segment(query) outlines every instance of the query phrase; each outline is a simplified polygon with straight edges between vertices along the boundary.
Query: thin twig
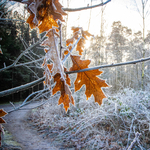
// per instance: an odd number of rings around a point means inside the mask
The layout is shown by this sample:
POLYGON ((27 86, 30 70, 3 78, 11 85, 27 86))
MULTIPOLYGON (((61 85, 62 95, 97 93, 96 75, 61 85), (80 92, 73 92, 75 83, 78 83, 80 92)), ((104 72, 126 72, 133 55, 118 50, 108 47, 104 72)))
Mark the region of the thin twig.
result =
POLYGON ((0 18, 0 20, 5 21, 5 20, 8 21, 16 21, 17 23, 17 21, 25 23, 27 21, 21 20, 12 19, 0 18))
POLYGON ((16 108, 14 104, 12 104, 14 103, 10 101, 10 103, 14 108, 15 109, 16 108))
MULTIPOLYGON (((49 89, 43 89, 44 90, 36 91, 36 92, 32 93, 23 101, 22 104, 17 107, 15 107, 15 108, 9 111, 7 113, 10 113, 19 109, 22 107, 32 102, 33 100, 35 100, 35 98, 32 99, 31 101, 28 101, 30 97, 33 96, 33 95, 38 94, 40 93, 41 94, 43 92, 49 89), (28 101, 28 102, 27 102, 28 101)), ((35 96, 35 97, 37 97, 35 96)))
MULTIPOLYGON (((61 8, 65 11, 72 12, 84 10, 95 8, 97 7, 106 5, 107 3, 111 1, 112 0, 107 0, 107 1, 103 3, 103 2, 99 4, 91 6, 86 7, 74 8, 61 8)), ((9 1, 13 1, 20 2, 21 4, 22 0, 11 0, 9 1)))
POLYGON ((42 58, 32 61, 24 63, 22 63, 15 65, 15 67, 24 66, 22 65, 27 65, 38 62, 39 61, 41 61, 45 58, 42 58))
POLYGON ((141 134, 142 133, 138 133, 138 131, 135 135, 135 137, 130 145, 127 150, 131 150, 133 146, 138 140, 141 134))
POLYGON ((103 3, 103 2, 99 4, 91 6, 86 7, 74 8, 61 8, 65 11, 72 12, 84 10, 95 8, 97 7, 106 5, 107 3, 111 1, 112 0, 109 0, 107 1, 103 3))
POLYGON ((24 85, 23 85, 13 88, 0 92, 0 97, 1 97, 15 93, 29 88, 30 87, 40 83, 41 82, 45 80, 45 77, 41 77, 43 78, 39 78, 39 79, 32 82, 28 83, 24 85))
POLYGON ((148 58, 144 58, 137 60, 131 61, 119 63, 107 65, 103 65, 89 68, 78 70, 66 72, 64 73, 69 74, 83 72, 93 70, 99 69, 102 68, 106 68, 120 66, 132 64, 135 64, 140 63, 145 61, 149 61, 150 59, 150 57, 146 57, 148 58))
POLYGON ((128 138, 127 147, 128 147, 130 139, 131 131, 132 133, 133 124, 135 119, 133 117, 132 122, 130 128, 130 133, 129 131, 128 138))
POLYGON ((11 68, 15 66, 20 59, 27 51, 31 49, 42 41, 45 37, 44 35, 43 38, 38 41, 34 44, 32 45, 20 54, 16 60, 15 59, 14 63, 4 68, 0 69, 0 73, 2 71, 4 71, 11 68))
POLYGON ((68 53, 65 57, 62 62, 63 63, 66 61, 70 54, 76 46, 81 38, 83 37, 81 36, 77 39, 76 43, 75 43, 70 51, 70 53, 68 53))

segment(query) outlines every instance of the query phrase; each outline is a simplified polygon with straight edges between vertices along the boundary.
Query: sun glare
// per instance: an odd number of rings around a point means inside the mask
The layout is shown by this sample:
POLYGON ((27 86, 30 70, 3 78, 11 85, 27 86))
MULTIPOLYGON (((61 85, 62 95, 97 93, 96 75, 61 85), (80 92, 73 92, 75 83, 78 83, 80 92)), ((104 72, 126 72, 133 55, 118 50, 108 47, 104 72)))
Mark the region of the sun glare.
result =
POLYGON ((89 40, 86 40, 85 47, 87 50, 90 46, 90 42, 91 44, 90 39, 88 39, 89 40))

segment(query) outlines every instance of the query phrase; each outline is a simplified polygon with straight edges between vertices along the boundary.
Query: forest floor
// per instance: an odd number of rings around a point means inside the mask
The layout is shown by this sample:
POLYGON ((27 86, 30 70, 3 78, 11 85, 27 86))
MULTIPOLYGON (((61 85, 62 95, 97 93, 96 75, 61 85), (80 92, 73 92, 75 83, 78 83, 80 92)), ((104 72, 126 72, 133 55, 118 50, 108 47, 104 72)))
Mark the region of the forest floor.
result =
MULTIPOLYGON (((41 134, 37 132, 37 131, 28 121, 28 117, 30 113, 32 107, 37 105, 40 103, 38 102, 34 103, 32 103, 26 106, 24 106, 23 110, 18 110, 6 115, 4 118, 7 123, 8 124, 3 124, 5 130, 11 134, 15 142, 19 143, 21 149, 24 150, 52 150, 59 149, 54 146, 54 144, 52 144, 51 139, 47 139, 43 138, 41 134)), ((0 105, 0 108, 2 108, 7 112, 13 109, 12 105, 8 104, 4 104, 6 105, 0 105)), ((11 141, 9 145, 7 145, 9 147, 11 147, 11 141)), ((6 144, 5 146, 6 148, 6 144)), ((15 149, 17 149, 16 147, 15 149)))
MULTIPOLYGON (((22 150, 66 150, 93 150, 97 149, 106 150, 125 150, 129 149, 136 150, 150 150, 150 95, 149 91, 136 91, 132 89, 127 88, 113 95, 109 94, 108 98, 103 100, 103 104, 100 106, 96 103, 92 97, 87 101, 85 96, 80 91, 73 95, 77 106, 70 106, 70 110, 66 113, 62 105, 58 106, 58 96, 54 97, 47 100, 44 99, 39 102, 32 101, 32 103, 25 106, 19 110, 13 112, 8 114, 4 118, 8 123, 3 125, 7 132, 12 134, 13 138, 16 142, 20 144, 22 150), (37 108, 43 101, 45 104, 37 108)), ((14 108, 9 104, 5 105, 0 105, 0 108, 2 108, 7 112, 14 108)), ((14 150, 20 150, 19 148, 14 150)), ((15 104, 16 106, 20 104, 15 104)))

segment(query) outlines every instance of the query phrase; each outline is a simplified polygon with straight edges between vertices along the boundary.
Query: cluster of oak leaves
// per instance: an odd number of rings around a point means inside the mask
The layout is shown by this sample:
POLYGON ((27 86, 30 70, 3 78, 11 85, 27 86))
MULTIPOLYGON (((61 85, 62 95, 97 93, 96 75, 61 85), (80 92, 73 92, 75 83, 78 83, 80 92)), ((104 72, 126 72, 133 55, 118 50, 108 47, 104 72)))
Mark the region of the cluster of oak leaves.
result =
MULTIPOLYGON (((31 29, 35 28, 39 28, 39 33, 46 32, 47 38, 42 42, 41 46, 45 46, 45 56, 44 61, 42 66, 45 70, 44 73, 45 79, 44 84, 48 86, 52 92, 53 95, 59 91, 61 93, 58 104, 64 104, 65 111, 67 112, 70 103, 74 104, 74 100, 71 94, 69 87, 71 85, 69 76, 65 73, 67 70, 63 65, 63 58, 69 53, 73 64, 69 71, 81 70, 87 68, 90 63, 90 60, 81 60, 81 56, 83 51, 86 38, 92 35, 86 31, 83 31, 82 28, 76 27, 72 27, 73 37, 66 41, 66 47, 62 53, 62 59, 58 51, 59 32, 59 28, 58 21, 63 21, 63 15, 67 15, 63 10, 61 5, 58 0, 29 0, 27 1, 21 1, 27 5, 27 9, 30 14, 29 18, 27 19, 27 23, 29 24, 31 29), (76 51, 79 51, 79 55, 77 56, 71 54, 70 50, 72 49, 72 45, 81 35, 82 37, 78 43, 76 47, 76 51), (54 78, 55 85, 53 89, 51 89, 51 79, 54 78), (50 60, 54 63, 49 64, 50 60)), ((94 70, 77 73, 77 77, 74 83, 75 91, 78 91, 85 83, 86 87, 85 92, 87 99, 93 94, 96 102, 101 105, 102 99, 106 97, 101 88, 104 87, 109 87, 104 80, 101 80, 98 76, 103 72, 98 70, 94 70)))
MULTIPOLYGON (((63 60, 65 56, 69 53, 73 64, 69 71, 73 71, 88 68, 89 64, 90 64, 90 60, 80 60, 83 51, 86 38, 92 35, 86 31, 84 31, 79 27, 72 27, 73 37, 66 41, 66 47, 62 53, 62 57, 61 59, 58 51, 59 31, 58 19, 63 22, 63 15, 67 15, 63 10, 61 5, 58 0, 24 0, 21 2, 27 4, 27 9, 30 14, 29 18, 27 19, 27 23, 29 24, 31 29, 35 28, 39 28, 39 33, 46 32, 47 38, 42 42, 41 46, 45 46, 45 56, 44 61, 42 65, 45 70, 44 73, 45 79, 44 84, 48 86, 52 92, 53 95, 59 91, 61 94, 58 103, 59 104, 63 103, 66 113, 68 109, 71 102, 74 106, 74 100, 71 94, 69 87, 71 84, 70 79, 68 74, 66 74, 67 70, 63 65, 63 60), (72 55, 70 51, 75 40, 80 39, 76 47, 76 51, 80 52, 78 56, 72 55), (51 87, 51 81, 52 77, 56 83, 53 89, 51 87), (48 62, 54 62, 49 64, 48 62)), ((102 99, 106 97, 101 88, 104 87, 109 87, 104 80, 101 80, 98 76, 103 72, 98 70, 94 70, 77 73, 77 77, 74 83, 75 91, 78 91, 85 83, 86 87, 85 92, 87 99, 93 94, 96 102, 100 105, 102 104, 102 99)), ((3 117, 7 113, 0 109, 0 117, 3 117)), ((0 118, 0 123, 5 123, 5 121, 1 118, 0 118)), ((1 133, 1 127, 0 130, 1 133)))

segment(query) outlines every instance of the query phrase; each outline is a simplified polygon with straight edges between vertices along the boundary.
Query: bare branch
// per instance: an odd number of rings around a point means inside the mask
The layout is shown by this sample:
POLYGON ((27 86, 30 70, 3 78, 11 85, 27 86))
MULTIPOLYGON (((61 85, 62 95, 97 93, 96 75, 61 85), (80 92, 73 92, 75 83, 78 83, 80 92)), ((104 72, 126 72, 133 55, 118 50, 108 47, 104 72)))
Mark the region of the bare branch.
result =
POLYGON ((15 65, 15 67, 24 66, 22 65, 27 65, 38 62, 39 61, 41 61, 45 58, 42 58, 28 62, 24 63, 22 63, 15 65))
POLYGON ((61 8, 65 11, 71 12, 84 10, 95 8, 97 7, 106 5, 107 3, 111 1, 112 0, 109 0, 107 1, 103 3, 103 2, 99 4, 87 7, 75 8, 61 8))
POLYGON ((15 93, 29 88, 29 87, 34 86, 37 84, 38 84, 43 81, 44 81, 45 77, 41 77, 43 78, 39 78, 39 79, 32 82, 28 83, 24 85, 13 88, 0 92, 0 97, 1 97, 15 93))
POLYGON ((67 72, 64 73, 68 74, 77 73, 87 71, 94 70, 98 69, 103 68, 113 67, 126 65, 140 63, 145 61, 149 61, 150 59, 150 57, 146 58, 144 58, 137 60, 126 62, 119 63, 115 64, 105 65, 98 66, 91 68, 89 68, 78 70, 67 72))
POLYGON ((138 140, 141 135, 142 134, 137 132, 135 135, 135 137, 130 145, 127 150, 131 150, 133 146, 138 140))
MULTIPOLYGON (((89 68, 78 70, 67 72, 64 73, 68 74, 77 73, 87 71, 94 70, 98 69, 103 68, 113 67, 126 65, 133 64, 142 63, 140 62, 149 61, 150 59, 150 57, 146 58, 133 61, 126 62, 114 64, 106 65, 98 66, 91 68, 89 68)), ((0 97, 1 97, 15 93, 23 90, 35 85, 40 83, 41 82, 45 80, 45 77, 41 77, 43 78, 39 78, 39 79, 27 84, 17 87, 10 89, 0 92, 0 97)))
MULTIPOLYGON (((9 111, 8 111, 8 113, 11 113, 11 112, 15 111, 28 104, 35 100, 40 95, 44 92, 48 90, 48 88, 47 89, 43 89, 44 90, 36 91, 36 92, 31 93, 22 103, 21 105, 18 106, 13 108, 15 108, 9 111), (28 101, 30 97, 31 98, 31 96, 36 95, 32 100, 28 101), (36 94, 37 94, 37 95, 36 94), (27 101, 28 101, 28 102, 27 101)), ((31 109, 33 109, 31 108, 31 109)), ((47 101, 46 102, 47 102, 47 101)))
POLYGON ((45 37, 44 35, 43 38, 38 41, 34 44, 32 45, 19 55, 18 57, 14 62, 14 63, 4 68, 0 69, 0 72, 4 71, 13 67, 15 67, 15 66, 20 59, 27 51, 31 49, 42 41, 45 37))
POLYGON ((5 21, 13 21, 18 22, 16 21, 23 22, 23 23, 27 21, 21 20, 12 19, 0 18, 0 20, 5 21))
MULTIPOLYGON (((95 8, 97 7, 106 5, 107 3, 111 1, 112 0, 107 0, 107 1, 103 3, 103 2, 99 4, 87 7, 75 8, 61 8, 65 11, 72 12, 84 10, 95 8)), ((21 4, 22 0, 11 0, 9 1, 13 1, 20 2, 21 4)))
POLYGON ((75 43, 70 51, 70 53, 68 53, 65 57, 62 62, 63 63, 66 61, 70 54, 76 46, 81 38, 83 37, 81 36, 77 39, 76 43, 75 43))

